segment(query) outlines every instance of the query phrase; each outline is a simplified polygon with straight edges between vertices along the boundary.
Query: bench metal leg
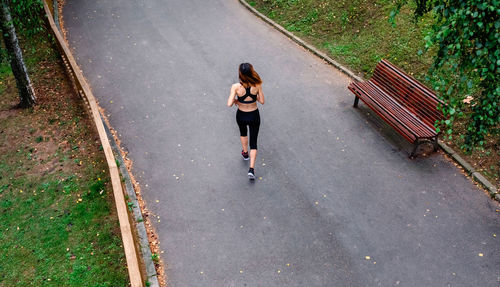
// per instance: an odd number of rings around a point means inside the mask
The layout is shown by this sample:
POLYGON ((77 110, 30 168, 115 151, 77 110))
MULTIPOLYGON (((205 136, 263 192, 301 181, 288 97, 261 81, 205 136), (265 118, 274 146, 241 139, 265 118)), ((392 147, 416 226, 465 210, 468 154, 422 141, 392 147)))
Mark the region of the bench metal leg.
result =
POLYGON ((433 139, 433 143, 432 141, 434 148, 433 152, 434 151, 435 153, 438 149, 438 136, 437 136, 433 139))
POLYGON ((416 152, 418 148, 418 146, 422 144, 427 142, 431 142, 433 145, 434 150, 432 151, 436 152, 438 149, 438 138, 437 136, 430 140, 427 139, 423 140, 416 140, 414 144, 414 147, 411 154, 410 154, 409 158, 413 159, 417 157, 416 152))
POLYGON ((423 142, 416 140, 414 144, 414 147, 409 157, 411 159, 415 159, 416 157, 416 153, 418 146, 423 142))
POLYGON ((359 97, 357 95, 355 98, 353 107, 357 108, 358 106, 359 101, 359 97))

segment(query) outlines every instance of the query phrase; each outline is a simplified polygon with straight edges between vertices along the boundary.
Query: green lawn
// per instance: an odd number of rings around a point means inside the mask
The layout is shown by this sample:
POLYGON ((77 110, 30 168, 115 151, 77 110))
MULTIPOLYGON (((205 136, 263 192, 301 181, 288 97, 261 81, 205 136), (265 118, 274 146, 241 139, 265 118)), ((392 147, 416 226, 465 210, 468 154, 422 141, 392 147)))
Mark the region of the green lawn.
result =
POLYGON ((19 101, 13 77, 7 64, 0 63, 0 178, 0 286, 127 286, 129 282, 119 228, 105 160, 92 123, 85 111, 82 101, 72 90, 58 57, 47 39, 24 44, 25 55, 36 91, 38 103, 34 108, 22 110, 12 108, 19 101))
POLYGON ((432 19, 428 16, 416 22, 410 9, 404 7, 397 19, 395 28, 389 23, 388 19, 393 6, 393 1, 383 0, 374 1, 364 0, 337 1, 301 0, 254 0, 249 3, 288 30, 311 43, 336 60, 348 66, 355 71, 366 76, 371 75, 377 62, 383 58, 387 59, 413 74, 418 78, 423 79, 426 72, 432 61, 432 53, 423 53, 425 44, 423 38, 431 27, 432 19))

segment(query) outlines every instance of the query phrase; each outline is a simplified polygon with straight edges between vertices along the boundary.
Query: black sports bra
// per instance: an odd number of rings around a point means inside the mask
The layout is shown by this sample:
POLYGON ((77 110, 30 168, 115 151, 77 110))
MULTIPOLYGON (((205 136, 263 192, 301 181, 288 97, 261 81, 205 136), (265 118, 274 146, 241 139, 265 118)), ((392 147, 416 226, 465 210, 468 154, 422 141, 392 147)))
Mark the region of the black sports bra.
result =
POLYGON ((239 96, 238 95, 238 100, 240 103, 249 104, 253 103, 257 101, 257 95, 251 94, 250 89, 252 87, 245 88, 246 90, 246 91, 245 95, 241 97, 239 96), (247 97, 249 96, 252 99, 249 101, 242 101, 247 97))

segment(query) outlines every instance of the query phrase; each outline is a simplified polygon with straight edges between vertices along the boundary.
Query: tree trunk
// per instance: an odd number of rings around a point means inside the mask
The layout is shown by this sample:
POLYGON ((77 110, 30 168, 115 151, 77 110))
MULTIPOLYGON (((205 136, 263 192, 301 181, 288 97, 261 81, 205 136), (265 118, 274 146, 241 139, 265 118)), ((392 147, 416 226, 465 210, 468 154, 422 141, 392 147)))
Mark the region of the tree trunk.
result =
POLYGON ((5 45, 7 50, 10 62, 11 68, 15 77, 20 97, 19 107, 32 107, 35 103, 35 94, 29 78, 17 37, 11 16, 8 1, 6 0, 1 0, 1 5, 0 18, 1 28, 5 45))

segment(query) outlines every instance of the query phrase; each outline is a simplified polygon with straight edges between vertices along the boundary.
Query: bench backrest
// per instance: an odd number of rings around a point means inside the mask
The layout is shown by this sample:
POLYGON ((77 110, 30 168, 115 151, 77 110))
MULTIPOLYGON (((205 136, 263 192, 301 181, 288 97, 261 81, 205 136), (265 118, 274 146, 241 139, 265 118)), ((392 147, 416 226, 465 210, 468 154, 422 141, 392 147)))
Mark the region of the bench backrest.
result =
POLYGON ((443 113, 437 110, 437 106, 443 104, 443 102, 437 98, 434 92, 412 77, 408 75, 398 68, 386 60, 381 60, 377 65, 373 75, 370 80, 379 87, 392 96, 403 106, 418 117, 429 126, 434 127, 434 122, 443 118, 443 113))

